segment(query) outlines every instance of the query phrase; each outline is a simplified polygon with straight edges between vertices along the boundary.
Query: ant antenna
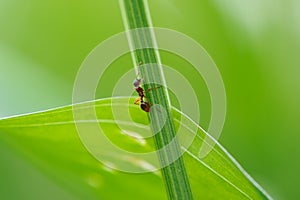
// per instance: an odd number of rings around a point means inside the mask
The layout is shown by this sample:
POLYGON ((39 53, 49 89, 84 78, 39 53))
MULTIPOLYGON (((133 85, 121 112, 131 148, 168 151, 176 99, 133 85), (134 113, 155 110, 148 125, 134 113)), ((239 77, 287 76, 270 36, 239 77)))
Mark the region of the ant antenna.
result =
POLYGON ((139 88, 141 84, 142 79, 138 76, 140 76, 140 67, 142 63, 143 62, 139 62, 138 67, 138 72, 136 78, 133 83, 133 84, 135 88, 139 88))
POLYGON ((140 75, 140 66, 142 65, 142 61, 141 60, 138 64, 138 71, 137 69, 138 72, 136 78, 137 80, 140 75))

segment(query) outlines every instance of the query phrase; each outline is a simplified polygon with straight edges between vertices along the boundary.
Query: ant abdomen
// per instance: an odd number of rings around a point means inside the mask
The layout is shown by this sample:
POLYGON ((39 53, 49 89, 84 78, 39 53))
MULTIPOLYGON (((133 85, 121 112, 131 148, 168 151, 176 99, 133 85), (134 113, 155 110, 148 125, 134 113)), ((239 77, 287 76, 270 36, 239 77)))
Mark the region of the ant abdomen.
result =
POLYGON ((144 112, 149 112, 150 110, 150 104, 147 102, 141 102, 140 106, 142 110, 146 111, 144 112))

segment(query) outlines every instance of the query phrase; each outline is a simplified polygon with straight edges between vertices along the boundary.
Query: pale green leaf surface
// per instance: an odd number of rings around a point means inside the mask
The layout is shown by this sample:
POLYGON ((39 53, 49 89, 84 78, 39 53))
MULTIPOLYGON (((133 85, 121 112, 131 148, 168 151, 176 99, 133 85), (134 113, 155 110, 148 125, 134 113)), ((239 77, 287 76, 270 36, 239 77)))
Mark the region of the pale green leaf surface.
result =
MULTIPOLYGON (((44 172, 58 184, 74 193, 81 199, 166 199, 163 183, 159 172, 140 174, 131 174, 117 171, 107 167, 95 159, 86 149, 80 141, 74 122, 72 112, 72 105, 61 108, 0 120, 0 139, 9 144, 12 149, 23 155, 34 165, 44 172)), ((195 199, 266 199, 270 198, 239 166, 224 149, 217 143, 207 157, 200 159, 198 153, 206 133, 199 127, 174 108, 173 114, 177 128, 180 120, 184 130, 184 137, 188 138, 197 134, 192 144, 184 154, 184 158, 193 193, 195 199), (196 133, 190 131, 198 128, 196 133)), ((100 123, 107 137, 118 146, 132 152, 148 152, 154 150, 152 139, 147 139, 143 142, 129 134, 124 134, 120 128, 115 124, 110 103, 112 99, 103 99, 93 102, 83 103, 76 107, 84 113, 86 108, 94 105, 97 113, 97 122, 87 120, 78 123, 100 123)), ((137 106, 133 105, 128 107, 133 121, 140 124, 144 131, 149 131, 147 115, 137 106)), ((116 98, 113 105, 123 109, 128 106, 128 101, 133 102, 133 99, 123 98, 116 98)), ((133 126, 126 126, 128 131, 137 131, 133 126)), ((117 159, 119 155, 114 155, 117 159)), ((141 168, 146 167, 141 164, 141 168)))

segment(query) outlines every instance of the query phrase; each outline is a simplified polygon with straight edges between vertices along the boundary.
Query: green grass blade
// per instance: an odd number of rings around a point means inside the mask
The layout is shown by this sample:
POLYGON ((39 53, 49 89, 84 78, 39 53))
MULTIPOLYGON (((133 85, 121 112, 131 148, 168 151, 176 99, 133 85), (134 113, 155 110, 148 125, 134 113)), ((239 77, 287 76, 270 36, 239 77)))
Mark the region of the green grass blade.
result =
MULTIPOLYGON (((165 120, 164 125, 158 133, 153 133, 155 134, 154 138, 157 149, 162 149, 158 153, 162 168, 162 172, 166 187, 169 199, 193 199, 193 197, 183 160, 180 156, 181 152, 180 146, 175 138, 176 132, 170 107, 170 103, 167 90, 159 85, 164 85, 165 81, 161 69, 159 53, 153 48, 134 49, 132 51, 133 62, 137 65, 139 61, 148 66, 141 67, 140 74, 145 83, 144 87, 147 99, 151 105, 160 105, 163 110, 165 110, 165 117, 162 117, 160 111, 155 112, 152 108, 149 115, 153 131, 159 129, 161 122, 165 120), (164 148, 173 141, 175 141, 168 148, 164 148)), ((137 47, 141 46, 148 47, 155 46, 156 41, 151 29, 139 29, 151 26, 151 21, 148 10, 144 5, 148 2, 137 0, 121 0, 120 3, 126 29, 138 29, 137 31, 129 31, 128 34, 129 45, 132 47, 137 47)))

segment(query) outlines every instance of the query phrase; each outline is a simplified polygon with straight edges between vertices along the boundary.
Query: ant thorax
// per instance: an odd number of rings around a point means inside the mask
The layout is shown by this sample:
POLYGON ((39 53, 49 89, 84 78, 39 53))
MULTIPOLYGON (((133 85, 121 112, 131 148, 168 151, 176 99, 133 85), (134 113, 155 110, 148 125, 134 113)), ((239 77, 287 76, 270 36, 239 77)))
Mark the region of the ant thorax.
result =
POLYGON ((144 93, 144 89, 142 87, 138 87, 134 89, 138 92, 138 94, 140 97, 143 102, 143 100, 144 96, 145 97, 144 93))

